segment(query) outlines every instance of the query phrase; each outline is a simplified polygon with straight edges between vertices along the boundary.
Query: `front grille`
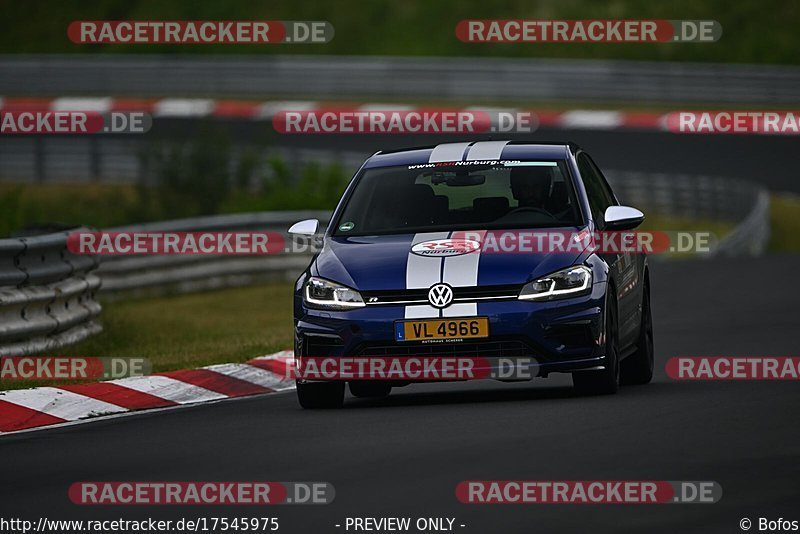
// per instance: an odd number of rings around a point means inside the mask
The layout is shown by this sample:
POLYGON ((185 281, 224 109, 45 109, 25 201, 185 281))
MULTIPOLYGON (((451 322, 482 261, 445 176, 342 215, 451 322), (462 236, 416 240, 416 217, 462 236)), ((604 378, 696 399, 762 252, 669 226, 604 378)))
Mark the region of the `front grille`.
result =
MULTIPOLYGON (((402 289, 400 290, 361 291, 361 295, 368 304, 388 304, 398 302, 428 302, 428 289, 402 289)), ((492 286, 462 287, 453 287, 453 300, 463 300, 510 297, 515 298, 520 292, 520 285, 494 285, 492 286)))
POLYGON ((405 344, 388 345, 376 344, 365 344, 356 349, 356 356, 385 356, 400 357, 423 356, 464 357, 524 357, 536 354, 534 349, 521 340, 499 340, 495 341, 447 343, 405 344))

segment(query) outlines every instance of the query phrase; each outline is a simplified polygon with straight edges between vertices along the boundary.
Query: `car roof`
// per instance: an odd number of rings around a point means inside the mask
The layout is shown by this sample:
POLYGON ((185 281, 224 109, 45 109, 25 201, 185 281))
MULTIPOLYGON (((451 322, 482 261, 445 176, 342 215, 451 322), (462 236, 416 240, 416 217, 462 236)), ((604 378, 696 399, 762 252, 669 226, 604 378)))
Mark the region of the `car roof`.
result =
POLYGON ((569 154, 577 152, 579 148, 576 144, 567 142, 554 143, 496 140, 487 140, 455 143, 445 143, 437 145, 384 151, 379 151, 367 160, 364 167, 369 168, 403 165, 423 164, 437 162, 479 160, 535 160, 546 159, 561 160, 567 158, 569 154))

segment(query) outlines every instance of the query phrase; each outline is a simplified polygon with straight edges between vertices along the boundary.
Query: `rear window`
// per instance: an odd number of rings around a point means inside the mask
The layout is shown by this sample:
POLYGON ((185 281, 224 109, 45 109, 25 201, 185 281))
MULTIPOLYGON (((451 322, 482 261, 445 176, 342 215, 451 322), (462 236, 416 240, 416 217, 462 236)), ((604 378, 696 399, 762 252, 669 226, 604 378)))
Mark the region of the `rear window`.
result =
POLYGON ((362 173, 334 228, 334 235, 343 236, 479 229, 526 228, 548 228, 580 225, 581 219, 573 186, 564 160, 541 161, 461 162, 457 165, 422 164, 369 169, 362 173))

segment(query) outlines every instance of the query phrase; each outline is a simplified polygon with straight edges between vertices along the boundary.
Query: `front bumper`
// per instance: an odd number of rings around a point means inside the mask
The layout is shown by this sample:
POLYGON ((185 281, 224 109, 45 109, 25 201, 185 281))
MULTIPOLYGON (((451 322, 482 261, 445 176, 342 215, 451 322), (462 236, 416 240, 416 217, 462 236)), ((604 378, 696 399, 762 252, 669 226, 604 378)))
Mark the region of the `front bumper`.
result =
POLYGON ((380 305, 339 312, 310 309, 304 306, 300 295, 296 295, 295 320, 295 352, 298 356, 323 357, 465 357, 484 358, 494 361, 498 358, 517 358, 530 360, 534 376, 545 376, 552 372, 566 372, 595 368, 603 364, 603 330, 606 283, 600 282, 593 285, 591 294, 565 299, 545 302, 510 300, 478 302, 478 316, 489 318, 489 337, 455 342, 395 342, 394 322, 405 318, 405 307, 401 305, 380 305))

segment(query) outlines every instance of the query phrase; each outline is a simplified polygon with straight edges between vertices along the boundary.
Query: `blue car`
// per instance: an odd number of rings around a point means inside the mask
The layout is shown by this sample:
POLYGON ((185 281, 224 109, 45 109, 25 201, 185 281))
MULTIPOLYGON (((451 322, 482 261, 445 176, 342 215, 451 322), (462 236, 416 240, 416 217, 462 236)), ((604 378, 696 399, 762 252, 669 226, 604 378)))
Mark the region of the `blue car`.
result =
MULTIPOLYGON (((603 174, 587 153, 573 143, 549 144, 490 140, 379 152, 365 161, 345 191, 322 238, 322 247, 295 285, 294 304, 295 355, 299 358, 424 358, 472 357, 486 362, 511 361, 530 375, 489 372, 489 377, 510 380, 547 376, 554 372, 571 373, 575 389, 588 394, 615 394, 620 384, 650 383, 654 366, 653 333, 650 305, 650 275, 646 255, 637 250, 590 246, 581 237, 634 230, 644 219, 642 211, 620 205, 603 174)), ((297 380, 297 396, 303 408, 329 408, 342 406, 346 382, 355 397, 383 397, 414 379, 346 380, 341 376, 310 378, 302 373, 297 380)), ((311 219, 292 225, 291 235, 316 236, 320 222, 311 219)))

